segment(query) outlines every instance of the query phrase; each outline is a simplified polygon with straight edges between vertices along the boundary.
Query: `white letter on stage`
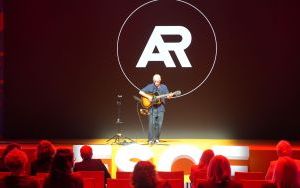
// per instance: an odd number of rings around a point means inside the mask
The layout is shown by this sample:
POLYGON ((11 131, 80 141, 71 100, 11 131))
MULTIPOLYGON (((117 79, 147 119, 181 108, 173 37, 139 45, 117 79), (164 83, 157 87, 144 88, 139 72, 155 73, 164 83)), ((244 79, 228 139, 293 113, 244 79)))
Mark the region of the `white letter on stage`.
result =
POLYGON ((116 155, 115 160, 117 166, 120 171, 133 171, 136 162, 131 161, 131 159, 135 159, 146 160, 150 160, 153 156, 153 154, 149 148, 145 146, 136 144, 130 144, 132 145, 124 146, 119 149, 116 155))

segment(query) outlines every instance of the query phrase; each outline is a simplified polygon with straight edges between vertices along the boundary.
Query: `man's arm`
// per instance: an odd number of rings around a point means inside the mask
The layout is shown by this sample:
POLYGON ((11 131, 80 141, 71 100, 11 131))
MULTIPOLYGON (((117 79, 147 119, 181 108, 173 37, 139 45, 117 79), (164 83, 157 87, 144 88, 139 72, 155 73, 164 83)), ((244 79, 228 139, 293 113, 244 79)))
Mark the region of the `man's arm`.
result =
POLYGON ((152 101, 153 97, 150 95, 141 90, 139 92, 140 95, 147 98, 151 101, 152 101))
POLYGON ((171 99, 174 95, 173 93, 170 93, 166 85, 165 88, 165 93, 170 95, 167 96, 167 99, 171 99))

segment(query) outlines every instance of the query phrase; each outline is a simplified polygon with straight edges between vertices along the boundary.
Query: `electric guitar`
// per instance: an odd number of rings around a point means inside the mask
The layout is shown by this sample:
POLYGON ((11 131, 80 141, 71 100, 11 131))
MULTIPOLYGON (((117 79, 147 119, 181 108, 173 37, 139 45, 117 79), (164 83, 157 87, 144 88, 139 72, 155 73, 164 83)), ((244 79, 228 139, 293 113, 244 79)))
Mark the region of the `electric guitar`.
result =
POLYGON ((152 101, 151 101, 147 98, 143 96, 141 96, 141 100, 140 100, 142 107, 147 109, 154 105, 159 105, 163 102, 162 101, 161 99, 165 98, 169 95, 171 94, 172 96, 176 96, 181 95, 181 91, 174 91, 176 92, 172 92, 167 94, 159 95, 159 93, 155 92, 157 93, 149 93, 151 94, 147 93, 153 97, 152 101))

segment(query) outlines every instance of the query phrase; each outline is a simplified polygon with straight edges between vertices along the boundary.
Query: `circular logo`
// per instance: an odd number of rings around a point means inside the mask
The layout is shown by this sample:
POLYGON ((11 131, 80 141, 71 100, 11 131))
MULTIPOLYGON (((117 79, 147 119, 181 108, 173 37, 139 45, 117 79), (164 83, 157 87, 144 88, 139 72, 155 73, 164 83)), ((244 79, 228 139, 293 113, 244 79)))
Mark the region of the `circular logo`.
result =
POLYGON ((152 82, 152 76, 155 74, 160 74, 162 78, 162 83, 164 83, 173 90, 181 90, 183 96, 191 93, 204 84, 214 68, 217 56, 217 39, 212 25, 208 18, 195 6, 187 2, 180 0, 166 0, 162 1, 154 0, 143 4, 134 10, 125 20, 120 29, 117 41, 117 57, 120 68, 123 74, 133 87, 139 90, 144 87, 147 83, 152 82))

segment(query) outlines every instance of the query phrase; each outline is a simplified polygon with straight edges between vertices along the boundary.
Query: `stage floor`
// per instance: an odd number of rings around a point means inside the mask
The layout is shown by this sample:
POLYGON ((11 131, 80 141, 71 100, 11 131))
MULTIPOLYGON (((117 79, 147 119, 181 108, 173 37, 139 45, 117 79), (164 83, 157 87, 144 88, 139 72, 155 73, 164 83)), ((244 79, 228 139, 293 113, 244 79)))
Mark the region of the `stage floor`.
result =
MULTIPOLYGON (((185 138, 182 138, 178 139, 161 139, 167 143, 165 144, 171 144, 192 143, 201 143, 201 144, 205 143, 209 145, 214 144, 227 144, 231 145, 233 143, 240 145, 245 145, 253 147, 272 147, 276 145, 278 141, 279 140, 252 140, 230 139, 195 139, 185 138)), ((109 144, 113 144, 113 140, 110 142, 105 142, 110 138, 104 138, 100 139, 101 138, 97 139, 49 139, 49 140, 58 145, 64 145, 85 144, 99 144, 104 145, 109 144)), ((11 142, 15 142, 23 144, 36 144, 40 141, 37 139, 6 139, 2 138, 1 140, 0 138, 0 145, 2 144, 6 144, 11 142)), ((135 142, 139 144, 143 144, 147 143, 147 139, 131 139, 135 142)), ((291 141, 292 145, 296 146, 300 146, 300 141, 291 141)))

